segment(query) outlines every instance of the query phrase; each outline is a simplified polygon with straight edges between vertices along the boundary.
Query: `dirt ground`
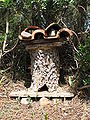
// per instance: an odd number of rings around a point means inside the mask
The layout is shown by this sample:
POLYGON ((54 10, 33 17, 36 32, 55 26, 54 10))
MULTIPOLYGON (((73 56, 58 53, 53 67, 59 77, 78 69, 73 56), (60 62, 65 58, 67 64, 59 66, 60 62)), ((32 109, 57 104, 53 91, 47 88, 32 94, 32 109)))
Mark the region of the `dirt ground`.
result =
POLYGON ((24 105, 20 103, 20 99, 16 98, 11 99, 9 96, 9 93, 13 90, 27 89, 24 86, 24 82, 17 81, 16 83, 11 82, 11 81, 4 77, 0 83, 0 120, 90 120, 90 101, 89 97, 81 99, 80 99, 77 94, 73 99, 68 99, 64 100, 60 98, 58 99, 52 99, 48 100, 51 102, 49 104, 43 107, 40 104, 40 100, 38 99, 32 99, 29 105, 24 105), (53 101, 57 100, 56 101, 56 102, 53 101))

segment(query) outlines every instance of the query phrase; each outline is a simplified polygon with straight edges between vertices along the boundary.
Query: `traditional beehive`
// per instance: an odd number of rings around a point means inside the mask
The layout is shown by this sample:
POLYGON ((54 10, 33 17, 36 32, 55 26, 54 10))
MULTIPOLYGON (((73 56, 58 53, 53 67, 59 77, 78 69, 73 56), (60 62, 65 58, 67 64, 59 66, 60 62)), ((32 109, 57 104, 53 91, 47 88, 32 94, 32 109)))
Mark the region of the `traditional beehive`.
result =
POLYGON ((44 30, 39 27, 35 26, 30 26, 23 31, 22 31, 20 36, 19 34, 19 39, 25 44, 26 48, 30 54, 31 62, 31 69, 32 81, 31 86, 30 88, 34 91, 39 91, 42 87, 46 86, 49 92, 56 91, 59 86, 58 83, 60 75, 60 61, 59 50, 60 46, 66 42, 68 37, 72 36, 72 31, 67 28, 62 28, 57 24, 56 23, 52 23, 44 30))

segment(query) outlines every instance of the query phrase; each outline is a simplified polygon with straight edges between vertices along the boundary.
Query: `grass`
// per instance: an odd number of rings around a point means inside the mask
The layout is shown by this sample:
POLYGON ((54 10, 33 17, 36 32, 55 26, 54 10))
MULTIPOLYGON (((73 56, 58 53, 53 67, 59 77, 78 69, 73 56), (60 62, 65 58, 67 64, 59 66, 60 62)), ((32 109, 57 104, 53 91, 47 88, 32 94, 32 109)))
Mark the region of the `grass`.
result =
POLYGON ((47 120, 47 113, 44 114, 45 120, 47 120))
POLYGON ((57 99, 55 99, 54 108, 54 112, 56 112, 57 108, 57 99))

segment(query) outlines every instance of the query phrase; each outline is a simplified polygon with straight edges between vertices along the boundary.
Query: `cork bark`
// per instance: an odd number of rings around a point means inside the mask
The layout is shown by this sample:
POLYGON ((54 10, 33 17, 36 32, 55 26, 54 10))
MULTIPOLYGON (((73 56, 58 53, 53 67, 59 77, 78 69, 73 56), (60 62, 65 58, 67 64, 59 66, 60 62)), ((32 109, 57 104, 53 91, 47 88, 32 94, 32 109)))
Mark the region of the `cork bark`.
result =
POLYGON ((31 85, 31 89, 34 89, 32 90, 37 91, 45 85, 48 87, 48 91, 51 91, 49 92, 56 90, 57 90, 59 78, 60 74, 59 76, 60 67, 59 56, 58 49, 56 48, 52 48, 48 49, 39 49, 30 51, 31 63, 31 67, 32 81, 33 81, 31 85))

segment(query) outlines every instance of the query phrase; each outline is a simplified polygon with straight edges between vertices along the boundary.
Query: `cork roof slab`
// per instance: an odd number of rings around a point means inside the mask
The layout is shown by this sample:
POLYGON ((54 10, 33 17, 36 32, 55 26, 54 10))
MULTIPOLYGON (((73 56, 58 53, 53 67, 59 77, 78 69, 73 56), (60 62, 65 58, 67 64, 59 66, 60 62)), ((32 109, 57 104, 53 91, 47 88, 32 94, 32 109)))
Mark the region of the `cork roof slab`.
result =
POLYGON ((23 30, 19 36, 18 35, 19 38, 22 42, 25 41, 27 42, 28 40, 31 44, 33 42, 31 41, 39 40, 43 39, 41 40, 43 41, 47 40, 45 41, 50 40, 50 41, 53 40, 53 43, 55 39, 62 38, 66 38, 72 36, 72 31, 70 29, 66 28, 61 28, 57 23, 53 23, 51 24, 45 29, 41 29, 40 27, 36 26, 31 26, 27 27, 24 31, 23 30), (28 31, 31 30, 31 33, 28 31))

